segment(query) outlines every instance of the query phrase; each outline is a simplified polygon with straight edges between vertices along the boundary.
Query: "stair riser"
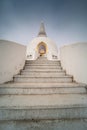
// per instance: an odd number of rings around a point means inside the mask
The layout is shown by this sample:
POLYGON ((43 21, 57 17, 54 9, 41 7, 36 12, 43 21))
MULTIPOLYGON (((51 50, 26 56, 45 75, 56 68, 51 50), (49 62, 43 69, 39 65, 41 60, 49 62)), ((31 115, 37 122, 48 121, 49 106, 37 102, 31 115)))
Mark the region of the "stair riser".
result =
POLYGON ((54 82, 55 83, 71 83, 72 82, 72 78, 68 77, 69 78, 61 78, 63 77, 59 78, 54 77, 56 78, 26 78, 20 77, 22 78, 18 77, 16 78, 15 76, 14 81, 15 82, 24 83, 22 82, 31 83, 36 83, 40 82, 45 83, 43 82, 47 83, 51 82, 49 83, 53 82, 52 83, 54 82))
POLYGON ((38 69, 34 68, 29 69, 31 68, 25 68, 24 71, 39 71, 37 72, 41 71, 42 73, 42 71, 46 72, 49 71, 53 72, 57 72, 63 70, 60 68, 61 69, 50 68, 46 69, 48 68, 43 69, 37 68, 38 69))
POLYGON ((25 66, 25 69, 28 69, 26 68, 31 69, 50 69, 48 68, 53 69, 61 69, 61 66, 25 66))
POLYGON ((35 84, 37 83, 14 83, 10 84, 12 83, 4 84, 0 85, 1 90, 3 88, 30 88, 28 87, 33 88, 38 88, 36 87, 41 88, 87 88, 87 86, 83 84, 71 83, 61 83, 63 84, 59 83, 44 83, 38 82, 40 83, 35 84))
MULTIPOLYGON (((32 109, 24 109, 26 108, 22 109, 24 108, 20 109, 0 109, 0 116, 1 114, 0 119, 1 121, 12 120, 24 120, 22 121, 26 120, 30 120, 35 119, 33 120, 38 119, 38 120, 41 119, 48 119, 46 120, 51 119, 87 119, 87 107, 79 107, 73 108, 75 107, 72 107, 68 108, 49 108, 51 109, 47 108, 43 109, 45 108, 40 109, 42 108, 38 109, 40 108, 37 109, 33 108, 35 109, 30 108, 32 109)), ((85 128, 84 130, 86 130, 85 128)))
POLYGON ((87 124, 86 119, 73 119, 75 120, 69 119, 71 120, 67 119, 61 119, 63 120, 57 119, 55 120, 51 119, 47 120, 49 119, 45 120, 24 120, 18 119, 20 120, 11 120, 13 121, 9 120, 5 121, 0 121, 0 130, 87 130, 84 128, 87 128, 87 124), (6 129, 1 129, 4 128, 6 129), (11 128, 13 129, 8 129, 11 128), (67 129, 68 128, 70 129, 67 129))
POLYGON ((61 64, 25 64, 25 66, 43 66, 41 67, 46 66, 61 66, 61 64))
POLYGON ((35 94, 36 95, 37 94, 41 94, 39 95, 44 94, 44 95, 47 94, 86 94, 86 89, 84 88, 79 88, 81 87, 75 88, 38 88, 38 85, 36 89, 32 88, 0 88, 0 95, 10 95, 8 94, 13 95, 23 95, 21 94, 25 95, 30 94, 30 95, 35 94))
POLYGON ((26 62, 32 61, 30 62, 35 61, 43 61, 56 62, 60 62, 60 60, 55 60, 57 61, 53 60, 55 61, 51 60, 46 59, 48 58, 40 58, 39 60, 39 58, 35 60, 26 60, 26 62))
POLYGON ((48 74, 52 73, 54 74, 55 73, 66 73, 66 72, 60 69, 55 70, 55 69, 48 70, 46 69, 47 70, 43 69, 24 69, 26 70, 21 70, 21 74, 22 72, 33 73, 40 73, 38 74, 43 73, 47 73, 45 74, 50 73, 48 74))
POLYGON ((39 64, 46 65, 50 64, 51 66, 51 64, 56 65, 60 64, 59 65, 62 63, 58 62, 42 62, 44 61, 40 62, 34 61, 36 62, 25 62, 25 64, 34 64, 38 65, 39 64))
POLYGON ((41 60, 43 61, 39 61, 35 60, 37 61, 29 61, 24 63, 28 64, 26 63, 31 64, 35 64, 33 63, 39 64, 43 64, 41 63, 46 64, 60 64, 60 62, 56 61, 58 62, 54 61, 45 61, 41 60))
POLYGON ((48 62, 32 62, 28 63, 28 62, 24 64, 33 64, 40 65, 38 64, 47 65, 52 65, 50 64, 57 65, 62 65, 60 63, 56 63, 48 62))
POLYGON ((28 75, 30 77, 53 77, 64 76, 66 74, 62 72, 56 73, 37 73, 33 72, 35 73, 25 72, 21 72, 21 75, 28 75))

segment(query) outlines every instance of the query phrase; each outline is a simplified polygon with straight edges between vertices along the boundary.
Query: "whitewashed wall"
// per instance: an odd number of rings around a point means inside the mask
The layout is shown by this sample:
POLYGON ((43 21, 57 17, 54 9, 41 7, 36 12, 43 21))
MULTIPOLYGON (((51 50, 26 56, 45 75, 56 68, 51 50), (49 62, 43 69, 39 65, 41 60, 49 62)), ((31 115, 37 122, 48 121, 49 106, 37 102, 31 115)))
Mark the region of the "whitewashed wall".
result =
POLYGON ((74 44, 65 46, 60 49, 60 57, 62 64, 63 68, 68 72, 66 73, 73 75, 75 80, 78 82, 86 83, 87 85, 87 43, 78 43, 74 44))
POLYGON ((0 40, 0 83, 2 83, 12 80, 13 75, 17 74, 19 71, 19 70, 23 68, 25 62, 26 54, 26 47, 23 45, 18 44, 13 42, 2 40, 0 40))

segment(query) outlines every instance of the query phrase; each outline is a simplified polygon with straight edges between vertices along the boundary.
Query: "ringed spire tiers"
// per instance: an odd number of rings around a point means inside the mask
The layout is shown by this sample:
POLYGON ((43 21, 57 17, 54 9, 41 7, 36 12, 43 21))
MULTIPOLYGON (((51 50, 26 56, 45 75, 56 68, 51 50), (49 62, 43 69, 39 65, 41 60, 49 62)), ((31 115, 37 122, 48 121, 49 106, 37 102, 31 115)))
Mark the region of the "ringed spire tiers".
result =
POLYGON ((38 35, 38 37, 47 37, 46 30, 45 32, 45 27, 43 22, 41 22, 40 29, 38 35))

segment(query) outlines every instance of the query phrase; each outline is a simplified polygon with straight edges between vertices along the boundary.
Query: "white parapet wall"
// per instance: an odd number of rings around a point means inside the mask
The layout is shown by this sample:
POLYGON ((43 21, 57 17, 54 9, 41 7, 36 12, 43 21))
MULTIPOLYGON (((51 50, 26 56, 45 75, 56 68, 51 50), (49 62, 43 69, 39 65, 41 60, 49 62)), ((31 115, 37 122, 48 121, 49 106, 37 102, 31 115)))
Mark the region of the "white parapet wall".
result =
POLYGON ((87 85, 87 43, 77 43, 75 44, 67 45, 63 47, 60 48, 60 58, 62 65, 62 66, 66 71, 68 74, 73 75, 75 81, 76 80, 78 82, 86 83, 87 85))
POLYGON ((0 84, 6 82, 11 81, 14 75, 18 73, 19 73, 19 72, 23 67, 25 63, 26 55, 26 46, 13 42, 10 41, 0 40, 0 84))

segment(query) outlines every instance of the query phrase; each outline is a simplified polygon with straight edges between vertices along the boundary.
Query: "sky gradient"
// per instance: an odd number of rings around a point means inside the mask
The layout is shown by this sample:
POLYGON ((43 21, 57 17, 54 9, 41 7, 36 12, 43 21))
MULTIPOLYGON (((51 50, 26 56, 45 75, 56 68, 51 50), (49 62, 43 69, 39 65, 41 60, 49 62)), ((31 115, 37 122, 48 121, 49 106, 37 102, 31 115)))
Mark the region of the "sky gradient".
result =
POLYGON ((39 27, 42 20, 45 24, 46 34, 47 32, 48 37, 55 41, 58 46, 59 47, 65 44, 69 44, 79 42, 87 42, 87 0, 0 0, 0 39, 4 39, 20 43, 25 45, 30 42, 33 38, 37 36, 39 29, 39 27))

